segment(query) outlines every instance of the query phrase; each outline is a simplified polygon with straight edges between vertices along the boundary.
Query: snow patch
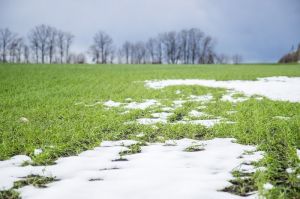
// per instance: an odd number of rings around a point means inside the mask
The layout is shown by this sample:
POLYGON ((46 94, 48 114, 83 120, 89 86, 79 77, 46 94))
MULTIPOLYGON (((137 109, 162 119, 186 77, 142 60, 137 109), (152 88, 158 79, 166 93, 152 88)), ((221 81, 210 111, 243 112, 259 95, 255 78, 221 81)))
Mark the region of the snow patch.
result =
POLYGON ((195 120, 183 121, 179 121, 175 123, 182 124, 194 124, 198 125, 199 124, 205 126, 205 127, 210 128, 217 124, 219 124, 221 121, 221 119, 209 119, 205 120, 195 120))
POLYGON ((269 183, 265 183, 263 186, 264 189, 267 190, 271 190, 274 186, 273 185, 269 183))
POLYGON ((28 123, 29 121, 27 118, 23 117, 22 117, 18 120, 23 123, 28 123))
POLYGON ((206 94, 208 95, 199 95, 201 96, 191 95, 189 97, 190 101, 201 102, 208 102, 213 99, 213 96, 210 94, 206 94))
POLYGON ((111 100, 107 101, 102 105, 109 107, 118 107, 122 104, 119 102, 115 102, 111 100))
MULTIPOLYGON (((111 161, 119 157, 119 152, 127 149, 122 145, 128 145, 136 142, 131 140, 119 141, 110 141, 102 142, 101 146, 94 149, 86 151, 76 156, 67 157, 61 158, 56 161, 57 165, 45 166, 31 166, 21 167, 17 165, 7 164, 7 162, 16 160, 9 160, 0 162, 1 167, 0 174, 0 187, 9 189, 14 181, 31 173, 50 176, 55 176, 60 180, 49 184, 48 188, 40 189, 31 186, 27 186, 19 189, 22 198, 29 199, 72 198, 77 199, 88 198, 95 199, 101 196, 102 198, 119 199, 129 195, 131 199, 150 198, 171 198, 175 199, 188 198, 244 198, 225 192, 220 192, 219 190, 229 185, 228 180, 232 179, 231 170, 243 162, 243 158, 237 158, 246 150, 252 150, 256 147, 241 145, 233 142, 233 139, 225 138, 217 138, 212 140, 201 141, 186 139, 172 141, 172 146, 166 146, 162 143, 154 143, 142 147, 142 153, 124 156, 129 161, 111 161), (194 144, 205 145, 205 150, 197 152, 187 152, 183 150, 194 144), (90 179, 99 179, 103 179, 100 181, 90 181, 90 179)), ((23 157, 21 160, 28 159, 23 157)))
POLYGON ((139 118, 138 120, 137 118, 137 122, 140 124, 145 125, 150 125, 160 123, 165 123, 163 124, 167 123, 167 120, 166 119, 156 118, 139 118))
POLYGON ((144 86, 155 89, 159 89, 170 86, 187 85, 185 86, 194 85, 198 85, 217 88, 217 87, 221 88, 234 89, 235 91, 242 92, 248 96, 255 95, 259 95, 267 97, 273 100, 278 100, 294 102, 300 102, 300 77, 286 77, 280 76, 282 77, 276 77, 258 78, 256 81, 242 80, 218 81, 214 80, 188 79, 161 80, 151 81, 146 81, 144 86))
POLYGON ((230 92, 222 96, 221 100, 224 101, 228 101, 234 103, 243 102, 249 99, 248 97, 234 97, 234 94, 237 94, 234 92, 230 92))
POLYGON ((274 116, 273 119, 287 120, 292 119, 290 117, 282 116, 274 116))
POLYGON ((36 156, 42 153, 44 151, 41 149, 35 149, 34 152, 35 157, 36 156))
POLYGON ((159 103, 157 102, 158 101, 153 99, 149 99, 144 102, 140 103, 136 102, 132 102, 126 105, 125 108, 130 109, 141 109, 143 110, 151 106, 155 105, 159 105, 159 103))
POLYGON ((201 112, 200 112, 196 110, 193 110, 189 112, 189 116, 194 117, 198 117, 205 116, 208 114, 201 112))

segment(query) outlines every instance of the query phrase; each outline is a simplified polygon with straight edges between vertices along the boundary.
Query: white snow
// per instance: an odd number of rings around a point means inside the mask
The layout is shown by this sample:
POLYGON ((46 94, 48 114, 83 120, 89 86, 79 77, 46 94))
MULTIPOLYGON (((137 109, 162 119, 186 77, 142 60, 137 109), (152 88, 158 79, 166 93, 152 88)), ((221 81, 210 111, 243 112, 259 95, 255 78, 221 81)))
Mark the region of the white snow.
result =
POLYGON ((290 117, 282 116, 275 116, 272 118, 276 119, 287 120, 292 119, 290 117))
POLYGON ((213 96, 210 94, 206 94, 208 95, 199 95, 201 96, 191 95, 189 97, 190 101, 201 102, 207 102, 213 99, 213 96))
POLYGON ((235 103, 242 102, 243 102, 249 99, 248 97, 234 97, 232 96, 236 93, 232 92, 230 92, 222 96, 221 100, 223 101, 227 101, 235 103))
POLYGON ((202 106, 198 106, 197 109, 206 109, 207 107, 208 106, 200 105, 202 106))
POLYGON ((115 102, 111 100, 107 101, 102 105, 109 107, 118 107, 122 104, 119 102, 115 102))
POLYGON ((166 119, 156 118, 139 118, 138 120, 137 118, 137 122, 140 124, 145 125, 150 125, 160 123, 167 123, 167 120, 166 119))
POLYGON ((174 100, 173 103, 173 107, 176 108, 182 107, 183 104, 187 102, 187 100, 174 100))
POLYGON ((171 114, 172 116, 172 113, 162 112, 158 113, 152 113, 151 116, 155 118, 167 119, 171 114))
POLYGON ((273 187, 273 185, 269 183, 265 183, 263 186, 264 189, 267 190, 271 190, 273 187))
POLYGON ((274 100, 279 100, 295 102, 300 102, 300 77, 286 77, 283 76, 279 77, 274 77, 258 78, 256 81, 242 80, 218 81, 214 80, 190 79, 182 79, 166 80, 146 81, 145 84, 148 88, 159 89, 169 86, 187 85, 198 85, 210 87, 217 87, 221 88, 234 89, 235 91, 242 92, 246 95, 250 96, 253 95, 259 95, 267 97, 274 100))
POLYGON ((158 105, 160 103, 156 102, 158 101, 153 99, 149 99, 145 101, 140 103, 136 102, 132 102, 126 105, 125 108, 130 109, 141 109, 143 110, 149 107, 154 105, 158 105))
POLYGON ((35 149, 34 152, 35 157, 36 156, 42 153, 44 151, 41 149, 35 149))
POLYGON ((140 138, 145 136, 146 135, 142 132, 140 133, 139 133, 135 136, 138 137, 140 138))
POLYGON ((291 168, 287 168, 286 171, 289 175, 290 174, 294 172, 295 170, 291 168))
POLYGON ((22 117, 18 120, 23 123, 28 123, 29 121, 27 118, 23 117, 22 117))
POLYGON ((230 115, 233 114, 237 113, 237 111, 232 110, 225 112, 230 115))
POLYGON ((206 113, 200 112, 196 110, 193 110, 189 112, 189 116, 194 117, 199 117, 207 115, 206 113))
POLYGON ((174 110, 174 108, 170 107, 164 107, 160 109, 163 111, 169 111, 169 112, 174 110))
POLYGON ((163 199, 167 198, 180 199, 185 198, 189 199, 198 198, 243 198, 229 193, 217 191, 231 184, 227 181, 232 179, 231 171, 245 160, 242 158, 237 158, 246 150, 254 150, 256 147, 242 145, 232 142, 232 139, 226 138, 217 138, 212 140, 200 141, 185 139, 174 141, 176 145, 166 146, 162 143, 154 143, 142 147, 142 152, 138 154, 123 156, 129 161, 112 161, 119 157, 118 153, 127 149, 123 145, 134 143, 136 141, 107 141, 102 143, 100 147, 86 151, 76 156, 61 158, 56 161, 57 165, 45 166, 30 166, 22 167, 18 166, 21 160, 28 160, 25 157, 0 162, 1 167, 0 172, 0 187, 6 189, 10 188, 13 182, 19 178, 31 174, 37 174, 51 176, 55 176, 61 180, 48 184, 48 188, 41 189, 30 186, 23 187, 19 190, 23 199, 50 199, 54 198, 59 199, 67 198, 80 199, 86 198, 95 199, 101 198, 118 199, 126 198, 137 199, 145 198, 146 199, 163 199), (185 152, 184 149, 195 144, 203 145, 206 150, 197 152, 185 152), (91 179, 102 179, 98 181, 88 181, 91 179), (12 164, 15 160, 18 164, 12 164))
POLYGON ((175 123, 184 124, 199 124, 209 128, 213 127, 215 125, 220 123, 221 121, 221 119, 209 119, 205 120, 195 120, 183 121, 179 121, 175 123))
POLYGON ((155 118, 141 118, 137 119, 137 122, 140 124, 146 125, 150 125, 159 123, 163 123, 165 124, 169 121, 167 120, 169 116, 173 114, 174 113, 161 112, 159 113, 152 113, 151 116, 155 118))

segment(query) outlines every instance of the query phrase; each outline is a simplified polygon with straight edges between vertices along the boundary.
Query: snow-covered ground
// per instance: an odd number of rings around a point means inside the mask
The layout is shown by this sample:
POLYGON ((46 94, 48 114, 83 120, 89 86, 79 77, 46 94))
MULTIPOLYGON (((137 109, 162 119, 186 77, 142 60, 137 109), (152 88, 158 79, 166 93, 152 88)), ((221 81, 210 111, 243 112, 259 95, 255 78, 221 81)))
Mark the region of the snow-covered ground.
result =
MULTIPOLYGON (((219 191, 221 189, 229 185, 228 180, 232 178, 230 171, 237 169, 242 162, 257 161, 261 156, 258 151, 251 155, 241 155, 244 151, 255 150, 254 146, 246 146, 235 143, 230 138, 216 138, 216 139, 205 141, 199 141, 187 139, 168 141, 173 143, 172 146, 161 143, 153 143, 143 147, 141 153, 124 156, 128 161, 111 161, 119 158, 119 152, 128 149, 125 147, 136 142, 134 141, 107 141, 102 143, 100 147, 86 151, 76 156, 61 158, 56 161, 57 165, 47 166, 27 166, 23 167, 19 165, 30 158, 23 156, 16 156, 9 160, 0 162, 0 185, 1 189, 7 189, 11 187, 15 181, 22 177, 32 174, 36 174, 50 176, 54 176, 60 180, 49 184, 47 188, 36 188, 30 185, 19 189, 22 198, 34 199, 87 198, 94 199, 92 198, 120 199, 127 198, 136 199, 171 198, 176 199, 189 198, 242 198, 242 197, 219 191), (186 148, 193 145, 203 145, 205 150, 196 152, 184 152, 186 148)), ((247 169, 254 169, 251 166, 247 169)), ((255 194, 250 197, 255 198, 255 194)))
POLYGON ((235 91, 242 92, 246 95, 250 96, 255 94, 264 96, 274 100, 279 100, 295 102, 300 102, 300 77, 286 77, 283 76, 279 77, 275 77, 259 78, 255 81, 236 80, 226 81, 207 80, 197 79, 185 79, 163 80, 156 80, 146 81, 145 84, 148 88, 159 89, 170 86, 187 85, 198 85, 210 87, 217 87, 230 89, 234 89, 235 91))

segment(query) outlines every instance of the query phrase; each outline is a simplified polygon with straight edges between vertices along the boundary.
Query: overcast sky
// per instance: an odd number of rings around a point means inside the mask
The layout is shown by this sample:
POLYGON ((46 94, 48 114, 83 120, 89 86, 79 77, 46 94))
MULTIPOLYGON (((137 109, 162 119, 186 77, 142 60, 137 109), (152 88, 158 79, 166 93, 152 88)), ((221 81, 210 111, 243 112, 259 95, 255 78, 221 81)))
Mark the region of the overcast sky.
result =
POLYGON ((103 30, 112 36, 116 45, 119 45, 126 40, 135 41, 144 40, 161 32, 193 27, 199 28, 217 40, 216 48, 219 53, 232 54, 238 53, 243 55, 245 61, 252 62, 277 61, 281 55, 290 50, 292 46, 300 42, 300 0, 0 0, 0 28, 7 27, 23 36, 27 36, 28 31, 36 25, 41 24, 48 24, 66 31, 72 32, 75 36, 75 41, 73 47, 73 51, 86 51, 91 44, 93 35, 99 30, 103 30))

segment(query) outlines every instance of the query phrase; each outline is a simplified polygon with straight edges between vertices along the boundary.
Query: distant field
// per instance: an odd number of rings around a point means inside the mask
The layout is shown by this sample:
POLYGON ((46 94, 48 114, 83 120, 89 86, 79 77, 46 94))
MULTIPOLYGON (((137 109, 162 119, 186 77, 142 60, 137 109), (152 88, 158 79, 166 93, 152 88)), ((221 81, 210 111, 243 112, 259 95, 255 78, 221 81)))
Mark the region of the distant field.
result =
MULTIPOLYGON (((99 145, 102 140, 115 140, 136 139, 139 132, 144 132, 145 136, 137 138, 141 141, 154 142, 170 139, 190 138, 195 139, 206 139, 216 137, 234 137, 241 144, 254 144, 266 153, 265 158, 259 162, 259 166, 267 167, 267 171, 259 173, 254 177, 256 185, 262 194, 262 185, 267 182, 271 182, 277 186, 268 197, 299 198, 299 175, 300 169, 296 149, 300 149, 300 103, 295 103, 280 101, 275 101, 265 98, 258 100, 253 97, 246 101, 235 103, 221 100, 222 96, 226 93, 226 89, 197 86, 172 86, 158 90, 146 88, 144 84, 144 80, 169 79, 203 79, 226 80, 255 80, 256 78, 277 76, 300 77, 300 65, 279 65, 275 64, 265 65, 132 65, 27 65, 1 64, 0 69, 0 160, 8 159, 13 156, 22 154, 30 156, 33 160, 33 165, 46 165, 51 164, 59 157, 74 155, 99 145), (209 116, 203 116, 204 119, 219 117, 226 118, 235 124, 221 123, 209 128, 201 125, 185 124, 157 124, 155 129, 150 125, 145 125, 129 122, 141 118, 150 117, 150 113, 159 111, 162 107, 150 108, 126 112, 121 108, 107 108, 102 103, 112 100, 116 102, 127 103, 128 98, 135 102, 141 102, 148 99, 160 100, 163 105, 168 106, 175 100, 191 95, 205 95, 211 93, 215 102, 208 102, 205 111, 209 116), (33 154, 35 149, 42 149, 43 153, 37 155, 33 154), (288 168, 292 168, 296 171, 291 174, 284 172, 288 168), (290 119, 275 119, 276 115, 290 119), (233 109, 237 114, 227 114, 233 109), (23 117, 29 121, 19 121, 23 117)), ((175 110, 175 116, 169 117, 167 121, 177 121, 186 116, 188 112, 201 105, 196 102, 188 102, 175 110)), ((235 97, 243 97, 242 93, 235 97)))

